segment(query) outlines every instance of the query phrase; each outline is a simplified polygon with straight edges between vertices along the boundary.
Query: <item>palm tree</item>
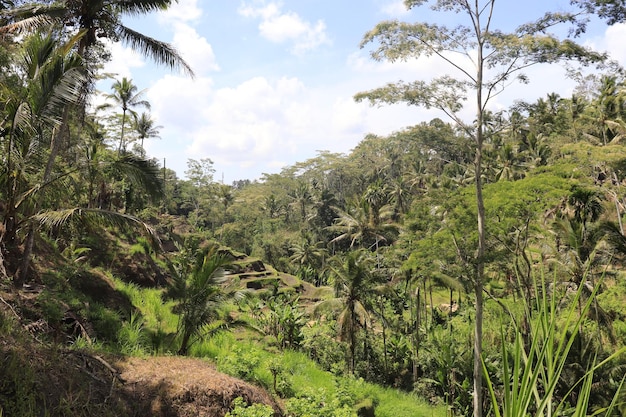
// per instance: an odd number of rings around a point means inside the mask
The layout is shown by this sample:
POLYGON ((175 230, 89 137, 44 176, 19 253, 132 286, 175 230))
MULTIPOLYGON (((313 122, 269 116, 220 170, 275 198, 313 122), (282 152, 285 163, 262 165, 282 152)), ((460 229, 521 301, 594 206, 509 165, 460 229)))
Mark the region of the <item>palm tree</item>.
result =
POLYGON ((363 195, 363 200, 369 204, 370 208, 369 212, 370 218, 370 224, 377 227, 381 220, 380 213, 381 209, 388 203, 389 199, 386 185, 380 178, 368 185, 363 195))
MULTIPOLYGON (((126 114, 130 113, 133 117, 137 117, 136 113, 132 110, 133 107, 142 106, 150 109, 150 102, 143 100, 146 90, 138 91, 137 85, 134 85, 132 81, 125 77, 120 80, 115 81, 111 87, 114 93, 106 95, 106 98, 114 101, 122 110, 120 141, 118 148, 118 157, 124 148, 125 152, 124 133, 126 114)), ((107 107, 110 105, 105 105, 101 107, 107 107)))
POLYGON ((333 225, 328 228, 331 231, 340 233, 335 238, 331 240, 331 243, 349 240, 351 249, 358 243, 360 247, 374 247, 377 249, 382 242, 388 242, 387 236, 390 237, 398 231, 398 227, 393 223, 387 221, 393 214, 393 210, 388 206, 384 206, 378 209, 377 214, 373 213, 372 206, 364 199, 352 200, 345 211, 337 209, 338 217, 333 225))
POLYGON ((270 219, 276 218, 281 214, 283 207, 281 203, 273 193, 269 195, 265 196, 263 207, 263 211, 267 214, 270 219))
POLYGON ((213 324, 213 330, 220 328, 221 310, 227 300, 234 297, 241 297, 243 293, 222 286, 226 281, 224 271, 231 262, 227 255, 220 253, 218 245, 211 245, 204 249, 200 249, 193 247, 182 247, 175 261, 168 264, 173 280, 164 295, 164 300, 173 300, 177 303, 172 310, 179 315, 178 331, 181 336, 181 344, 177 354, 186 355, 195 338, 199 337, 202 330, 213 324))
MULTIPOLYGON (((324 247, 324 242, 319 241, 315 242, 310 234, 303 234, 301 241, 294 244, 291 248, 292 253, 290 260, 297 265, 297 269, 300 271, 320 271, 324 269, 324 259, 328 251, 324 247)), ((315 273, 317 275, 315 284, 319 284, 319 273, 315 273)))
POLYGON ((307 207, 313 202, 313 198, 311 194, 309 185, 306 183, 299 183, 297 187, 290 195, 293 200, 291 204, 297 208, 300 212, 302 222, 305 222, 307 217, 307 207))
POLYGON ((225 184, 218 184, 217 189, 217 195, 219 200, 222 204, 224 209, 224 214, 229 206, 235 201, 235 197, 233 193, 233 187, 225 184))
POLYGON ((393 204, 394 208, 394 220, 399 219, 400 215, 405 214, 410 206, 411 199, 410 188, 410 184, 406 181, 404 177, 396 177, 393 181, 390 191, 390 199, 393 204))
MULTIPOLYGON (((0 86, 0 95, 5 100, 1 115, 3 136, 3 164, 0 170, 0 198, 4 203, 0 216, 2 220, 0 270, 13 276, 13 283, 19 288, 28 276, 36 234, 42 226, 59 227, 80 218, 86 224, 122 226, 139 225, 147 231, 147 227, 137 220, 131 217, 92 208, 66 208, 68 203, 59 199, 58 195, 67 195, 67 190, 71 185, 69 178, 86 173, 90 179, 98 167, 97 146, 90 148, 92 158, 86 164, 79 164, 69 171, 54 170, 58 144, 56 134, 63 122, 67 107, 75 103, 81 98, 84 75, 81 58, 72 53, 71 43, 63 44, 50 35, 35 35, 24 40, 23 55, 18 63, 21 88, 10 88, 6 85, 0 86)), ((154 169, 145 161, 139 161, 122 158, 113 163, 127 174, 129 180, 155 195, 160 193, 160 182, 154 169)))
POLYGON ((604 197, 594 190, 575 186, 565 201, 565 206, 561 208, 561 216, 554 222, 554 229, 557 239, 557 251, 561 254, 563 266, 570 272, 571 279, 581 286, 586 275, 593 277, 592 266, 598 261, 594 259, 594 254, 598 245, 606 231, 592 224, 598 221, 604 210, 601 202, 604 197))
POLYGON ((66 106, 79 100, 81 86, 84 80, 81 59, 71 52, 72 43, 62 44, 51 35, 39 34, 25 39, 23 51, 18 63, 22 87, 2 85, 0 95, 4 104, 0 118, 4 138, 3 167, 0 173, 0 182, 4 202, 2 217, 3 226, 0 241, 3 251, 0 262, 11 261, 19 252, 18 230, 27 230, 27 234, 19 268, 15 273, 14 283, 19 286, 27 275, 34 238, 34 226, 29 218, 38 210, 40 193, 50 188, 58 144, 55 140, 58 127, 61 123, 66 106))
POLYGON ((344 257, 333 257, 330 266, 331 277, 335 290, 336 298, 322 302, 316 306, 316 312, 318 313, 328 308, 341 308, 337 321, 339 339, 347 342, 349 347, 349 372, 354 373, 356 358, 356 341, 358 332, 363 329, 366 333, 370 325, 370 309, 367 298, 372 286, 373 277, 371 273, 372 259, 367 250, 358 250, 347 253, 344 257))
POLYGON ((567 200, 567 205, 566 212, 570 213, 574 220, 582 224, 584 233, 588 223, 597 221, 600 217, 604 210, 602 203, 604 196, 595 190, 574 186, 567 200))
POLYGON ((86 58, 88 54, 97 43, 100 38, 106 38, 115 41, 121 41, 142 54, 151 58, 156 62, 173 69, 181 69, 193 76, 193 71, 172 46, 142 34, 129 28, 122 23, 123 17, 144 15, 153 12, 167 9, 171 4, 172 0, 100 0, 96 1, 88 0, 63 0, 59 2, 47 3, 35 2, 4 10, 3 14, 8 19, 8 23, 0 28, 4 32, 22 32, 54 24, 73 35, 77 33, 83 34, 78 47, 78 52, 81 57, 86 58))
POLYGON ((144 145, 144 140, 151 138, 159 138, 160 131, 158 130, 164 126, 156 126, 154 121, 149 114, 143 112, 140 116, 134 119, 134 129, 138 136, 141 141, 140 146, 143 151, 144 145))

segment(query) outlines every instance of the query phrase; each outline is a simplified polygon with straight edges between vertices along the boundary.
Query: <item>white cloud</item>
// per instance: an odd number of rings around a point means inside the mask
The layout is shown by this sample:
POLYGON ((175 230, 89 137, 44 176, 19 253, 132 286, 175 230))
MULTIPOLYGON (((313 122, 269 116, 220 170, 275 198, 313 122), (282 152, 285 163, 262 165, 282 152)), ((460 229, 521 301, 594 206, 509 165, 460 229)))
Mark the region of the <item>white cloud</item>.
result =
POLYGON ((368 112, 366 107, 357 103, 350 97, 337 97, 333 105, 332 125, 338 132, 351 134, 364 132, 366 127, 367 113, 368 112))
POLYGON ((190 26, 178 23, 174 25, 175 32, 172 44, 186 61, 198 75, 212 71, 219 71, 219 67, 216 61, 216 58, 211 45, 205 37, 200 36, 196 30, 190 26))
POLYGON ((232 87, 215 88, 210 78, 200 77, 196 81, 169 74, 148 89, 148 98, 152 105, 152 114, 158 124, 165 127, 161 130, 162 140, 148 142, 146 146, 148 153, 160 159, 167 158, 168 166, 183 176, 186 159, 212 158, 219 177, 225 172, 225 181, 259 178, 262 172, 275 173, 283 167, 315 156, 317 150, 327 150, 333 152, 348 152, 368 133, 387 134, 435 116, 434 112, 426 113, 400 105, 378 108, 352 101, 352 96, 356 90, 353 84, 329 85, 322 90, 312 89, 295 77, 273 79, 254 77, 232 87))
POLYGON ((330 44, 331 42, 326 33, 326 26, 323 20, 312 23, 303 19, 296 13, 291 11, 281 12, 282 4, 274 2, 267 3, 258 1, 252 5, 243 3, 237 11, 244 17, 261 19, 259 26, 259 31, 261 36, 275 43, 289 43, 291 52, 295 54, 302 54, 314 49, 324 44, 330 44))
POLYGON ((622 23, 619 23, 609 26, 606 30, 603 37, 599 42, 598 48, 605 50, 610 54, 612 58, 618 61, 623 65, 626 65, 626 50, 624 47, 624 40, 626 37, 626 24, 622 23))
POLYGON ((395 17, 403 16, 411 12, 404 5, 403 0, 397 0, 385 3, 381 7, 381 12, 384 14, 395 17))
POLYGON ((130 48, 123 46, 120 42, 112 43, 107 40, 103 40, 107 47, 111 52, 111 60, 105 64, 103 71, 104 73, 113 74, 113 78, 120 79, 123 77, 132 78, 132 70, 135 69, 145 67, 145 62, 141 55, 130 48))
POLYGON ((198 0, 178 0, 170 5, 166 11, 159 13, 159 20, 161 24, 167 24, 175 22, 189 22, 198 20, 202 15, 202 9, 198 5, 198 0))
POLYGON ((203 120, 202 110, 209 106, 213 83, 210 78, 200 77, 193 79, 186 77, 171 75, 166 75, 148 89, 147 97, 152 106, 152 112, 158 124, 166 126, 170 130, 183 133, 188 129, 202 124, 203 120))

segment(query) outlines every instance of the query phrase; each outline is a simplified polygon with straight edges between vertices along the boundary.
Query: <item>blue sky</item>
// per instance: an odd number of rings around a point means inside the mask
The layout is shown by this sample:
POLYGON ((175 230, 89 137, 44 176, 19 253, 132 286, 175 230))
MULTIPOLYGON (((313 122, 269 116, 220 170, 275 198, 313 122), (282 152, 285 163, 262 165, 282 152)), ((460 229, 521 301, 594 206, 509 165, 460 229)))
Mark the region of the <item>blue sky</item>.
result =
MULTIPOLYGON (((216 180, 258 179, 265 173, 277 173, 285 166, 314 157, 321 151, 348 153, 368 133, 384 135, 441 115, 436 112, 396 105, 379 108, 352 101, 353 94, 399 80, 427 79, 442 72, 446 67, 431 58, 393 64, 373 62, 369 57, 368 50, 358 48, 362 36, 379 22, 388 19, 449 23, 425 7, 408 12, 399 0, 180 0, 166 12, 125 22, 129 27, 173 45, 193 68, 196 74, 194 79, 158 66, 120 45, 112 45, 113 58, 104 70, 116 74, 116 78, 129 77, 141 89, 146 89, 146 97, 152 105, 151 113, 160 129, 160 139, 146 141, 145 146, 148 156, 166 160, 166 165, 183 178, 188 158, 213 160, 216 180)), ((534 100, 550 92, 570 96, 574 83, 565 79, 563 70, 557 66, 530 69, 531 85, 512 87, 493 102, 493 109, 504 108, 516 99, 534 100)), ((496 6, 496 22, 499 27, 511 27, 537 17, 549 7, 552 11, 567 10, 569 1, 528 1, 502 0, 496 6)), ((626 37, 626 25, 596 25, 581 42, 600 50, 608 51, 625 66, 626 53, 621 45, 626 37)), ((104 81, 97 86, 105 93, 109 92, 110 81, 104 81)))

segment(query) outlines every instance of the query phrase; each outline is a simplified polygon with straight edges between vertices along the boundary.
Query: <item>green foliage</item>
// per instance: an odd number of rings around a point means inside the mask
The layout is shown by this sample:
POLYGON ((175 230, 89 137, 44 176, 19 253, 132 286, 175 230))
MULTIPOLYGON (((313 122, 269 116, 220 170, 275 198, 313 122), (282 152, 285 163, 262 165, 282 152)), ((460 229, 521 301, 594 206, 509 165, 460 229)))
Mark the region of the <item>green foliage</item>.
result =
POLYGON ((302 343, 303 350, 321 366, 323 370, 339 373, 343 372, 346 366, 346 359, 345 354, 346 344, 336 340, 336 322, 327 320, 317 323, 317 325, 303 328, 303 333, 304 339, 302 343))
MULTIPOLYGON (((471 347, 459 335, 464 334, 457 329, 451 330, 442 328, 432 331, 424 345, 422 357, 419 361, 424 373, 423 377, 418 382, 419 393, 425 398, 429 398, 433 401, 439 398, 454 412, 466 416, 471 408, 472 400, 471 396, 472 366, 471 347)), ((468 329, 463 329, 466 333, 468 329)))
POLYGON ((271 358, 267 364, 267 368, 272 375, 273 381, 273 390, 279 397, 284 398, 292 397, 294 394, 294 390, 290 379, 286 373, 281 360, 277 358, 271 358))
POLYGON ((138 314, 131 313, 129 320, 123 323, 117 335, 117 342, 120 348, 121 353, 133 356, 140 356, 146 354, 149 348, 148 337, 145 330, 143 320, 138 314))
POLYGON ((304 327, 306 320, 304 313, 298 305, 299 298, 278 297, 269 300, 266 312, 261 314, 258 320, 260 327, 264 329, 266 333, 275 337, 280 348, 284 349, 288 348, 297 349, 302 341, 302 328, 304 327))
POLYGON ((38 396, 36 377, 31 368, 16 354, 11 353, 3 357, 0 363, 0 372, 3 376, 0 380, 0 415, 31 417, 39 416, 38 403, 41 399, 38 396))
POLYGON ((122 326, 122 320, 119 313, 111 310, 98 303, 93 303, 87 313, 87 317, 92 324, 95 332, 98 339, 109 342, 115 342, 122 326))
POLYGON ((175 261, 168 266, 173 277, 171 283, 163 295, 165 300, 172 300, 176 302, 171 311, 179 315, 179 322, 178 329, 181 339, 179 354, 187 354, 189 347, 200 335, 203 330, 216 332, 221 326, 220 320, 222 316, 221 310, 228 298, 240 297, 241 293, 233 289, 229 292, 227 288, 220 286, 224 281, 224 268, 231 262, 226 255, 220 253, 218 245, 210 245, 203 249, 192 246, 188 248, 182 248, 175 261))
MULTIPOLYGON (((218 360, 217 364, 220 371, 244 380, 251 382, 258 382, 256 371, 256 369, 261 362, 261 355, 259 351, 252 347, 245 349, 242 347, 235 347, 230 354, 221 356, 218 360)), ((264 384, 269 387, 269 383, 264 384)))
POLYGON ((254 404, 250 405, 246 404, 242 397, 237 397, 233 402, 232 407, 233 407, 232 411, 228 412, 224 417, 271 417, 275 414, 273 408, 267 405, 261 404, 254 404))
POLYGON ((341 403, 346 398, 340 398, 336 393, 328 392, 325 390, 322 389, 318 390, 310 390, 306 391, 295 398, 290 399, 286 402, 285 407, 288 415, 295 417, 317 416, 322 417, 356 417, 356 413, 351 405, 341 403))
MULTIPOLYGON (((538 295, 535 306, 528 302, 527 309, 536 309, 530 324, 530 340, 525 340, 521 330, 516 328, 512 345, 508 345, 503 332, 502 339, 502 398, 498 397, 486 368, 484 368, 491 396, 493 409, 496 416, 525 417, 530 411, 536 415, 547 415, 558 414, 568 407, 567 397, 559 399, 555 394, 556 387, 565 371, 569 355, 583 323, 596 295, 597 287, 586 300, 582 299, 584 285, 580 287, 561 316, 557 315, 560 296, 554 289, 549 296, 545 285, 535 287, 538 295), (579 302, 584 305, 581 309, 579 302)), ((623 348, 600 363, 596 362, 595 358, 589 363, 579 365, 588 370, 583 377, 572 385, 568 393, 577 392, 576 398, 575 415, 586 415, 592 388, 593 374, 600 366, 618 356, 626 348, 623 348)))

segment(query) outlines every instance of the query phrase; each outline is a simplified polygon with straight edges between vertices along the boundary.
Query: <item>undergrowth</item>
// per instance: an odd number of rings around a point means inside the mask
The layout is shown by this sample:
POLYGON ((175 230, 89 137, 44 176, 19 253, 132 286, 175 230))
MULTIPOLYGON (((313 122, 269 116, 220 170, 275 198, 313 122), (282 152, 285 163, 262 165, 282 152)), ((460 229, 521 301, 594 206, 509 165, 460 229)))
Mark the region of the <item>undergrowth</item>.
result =
POLYGON ((257 343, 238 339, 231 333, 222 333, 217 336, 196 345, 191 350, 192 356, 207 357, 215 361, 220 371, 263 387, 276 395, 285 399, 285 407, 289 416, 352 416, 359 406, 375 407, 375 416, 381 417, 445 416, 446 412, 443 407, 436 408, 429 405, 415 395, 394 389, 385 388, 353 377, 336 375, 322 369, 302 352, 288 350, 281 352, 270 352, 257 343))

